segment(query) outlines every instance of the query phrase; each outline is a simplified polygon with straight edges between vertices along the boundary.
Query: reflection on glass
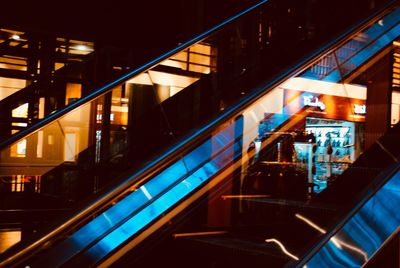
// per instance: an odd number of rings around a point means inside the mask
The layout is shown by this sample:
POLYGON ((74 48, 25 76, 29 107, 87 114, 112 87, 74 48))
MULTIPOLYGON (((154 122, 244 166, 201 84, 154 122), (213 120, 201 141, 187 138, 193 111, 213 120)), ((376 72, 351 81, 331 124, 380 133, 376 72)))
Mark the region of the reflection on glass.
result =
POLYGON ((345 265, 361 266, 366 263, 371 256, 377 251, 385 240, 400 226, 400 222, 398 217, 389 216, 397 210, 400 200, 399 190, 397 186, 400 182, 400 175, 397 171, 388 182, 377 192, 371 196, 363 206, 353 215, 348 219, 344 225, 329 241, 336 243, 327 243, 307 262, 307 267, 335 267, 339 262, 345 265))
POLYGON ((292 258, 297 261, 300 259, 296 256, 292 254, 288 251, 287 250, 283 244, 278 240, 276 239, 272 238, 270 239, 266 239, 265 242, 270 243, 274 243, 278 245, 284 254, 285 254, 291 258, 292 258))
MULTIPOLYGON (((126 192, 92 220, 80 227, 64 241, 50 250, 48 262, 56 266, 61 257, 70 258, 86 257, 92 265, 121 247, 127 250, 141 242, 144 229, 148 234, 156 231, 164 224, 173 220, 176 215, 205 196, 207 200, 201 204, 205 212, 191 233, 212 234, 209 229, 229 227, 228 235, 244 237, 265 248, 266 242, 278 245, 282 253, 297 262, 306 242, 296 240, 285 232, 300 234, 313 231, 307 239, 326 234, 326 223, 311 220, 296 209, 321 208, 312 202, 333 184, 364 151, 364 126, 371 113, 367 106, 368 85, 359 72, 360 66, 374 57, 377 50, 392 44, 400 17, 396 9, 384 22, 385 27, 372 26, 327 56, 323 57, 301 74, 265 91, 261 97, 236 111, 234 117, 221 121, 204 136, 197 136, 189 148, 164 160, 166 164, 151 171, 150 176, 134 182, 126 192), (295 255, 283 246, 292 243, 295 255), (271 232, 266 237, 260 230, 271 232)), ((202 113, 186 115, 181 108, 186 105, 196 108, 202 100, 192 104, 181 96, 202 90, 212 90, 215 82, 210 80, 220 66, 216 66, 217 49, 210 40, 210 44, 204 41, 187 48, 157 65, 116 86, 110 91, 68 113, 24 139, 24 149, 17 143, 1 151, 0 176, 38 176, 40 193, 51 195, 68 202, 77 201, 96 192, 110 181, 120 176, 162 143, 169 144, 175 137, 177 125, 192 121, 202 113)), ((335 248, 349 250, 365 259, 364 250, 342 237, 330 239, 335 248)), ((79 85, 71 85, 69 100, 81 91, 79 85)), ((27 184, 17 181, 15 189, 21 190, 27 184)), ((224 105, 217 103, 218 110, 224 105)), ((210 91, 206 97, 214 95, 210 91)))

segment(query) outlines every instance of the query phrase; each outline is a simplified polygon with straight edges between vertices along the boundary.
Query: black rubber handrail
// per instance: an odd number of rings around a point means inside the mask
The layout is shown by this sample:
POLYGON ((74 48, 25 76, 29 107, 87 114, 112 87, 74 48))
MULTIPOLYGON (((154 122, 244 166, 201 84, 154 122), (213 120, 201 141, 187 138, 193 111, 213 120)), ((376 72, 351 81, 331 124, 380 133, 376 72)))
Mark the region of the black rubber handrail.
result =
POLYGON ((400 171, 400 166, 398 161, 397 163, 393 164, 380 172, 365 188, 362 192, 358 195, 359 199, 356 203, 353 208, 349 209, 340 221, 324 235, 322 239, 308 251, 296 266, 297 268, 304 267, 310 259, 321 250, 336 233, 338 233, 351 218, 360 211, 367 202, 371 198, 397 173, 400 171))

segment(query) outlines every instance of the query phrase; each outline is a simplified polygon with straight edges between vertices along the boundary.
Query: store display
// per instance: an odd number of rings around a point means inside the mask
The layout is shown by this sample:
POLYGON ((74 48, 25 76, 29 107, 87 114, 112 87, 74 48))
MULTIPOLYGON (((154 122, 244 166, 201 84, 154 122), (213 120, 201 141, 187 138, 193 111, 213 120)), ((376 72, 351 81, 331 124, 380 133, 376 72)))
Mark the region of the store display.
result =
POLYGON ((299 188, 303 198, 306 191, 309 195, 315 192, 323 191, 332 180, 343 172, 354 161, 355 149, 355 124, 351 122, 322 118, 306 118, 305 128, 299 131, 275 132, 271 124, 271 116, 270 116, 260 121, 258 129, 258 137, 250 145, 248 149, 249 157, 249 163, 243 185, 243 192, 250 193, 267 194, 273 197, 279 197, 283 195, 296 196, 287 189, 299 188), (279 187, 285 185, 285 192, 279 187), (255 144, 259 145, 257 151, 255 144))
POLYGON ((316 183, 320 185, 320 189, 323 190, 327 186, 327 181, 340 174, 351 164, 354 158, 354 123, 345 121, 313 118, 307 118, 306 125, 306 131, 313 133, 316 137, 317 150, 316 151, 316 173, 314 179, 316 183))

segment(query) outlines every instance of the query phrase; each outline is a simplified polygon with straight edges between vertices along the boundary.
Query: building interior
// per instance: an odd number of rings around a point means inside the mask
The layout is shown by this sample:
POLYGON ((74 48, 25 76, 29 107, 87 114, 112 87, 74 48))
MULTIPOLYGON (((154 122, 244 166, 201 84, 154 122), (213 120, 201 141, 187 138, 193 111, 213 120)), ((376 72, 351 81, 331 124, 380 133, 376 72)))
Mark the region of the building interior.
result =
POLYGON ((151 267, 319 267, 398 267, 400 187, 400 125, 400 2, 396 0, 255 0, 191 1, 154 1, 135 7, 125 1, 105 4, 60 7, 29 3, 24 8, 10 2, 8 9, 21 9, 20 18, 8 13, 0 20, 0 267, 132 267, 136 265, 151 267))

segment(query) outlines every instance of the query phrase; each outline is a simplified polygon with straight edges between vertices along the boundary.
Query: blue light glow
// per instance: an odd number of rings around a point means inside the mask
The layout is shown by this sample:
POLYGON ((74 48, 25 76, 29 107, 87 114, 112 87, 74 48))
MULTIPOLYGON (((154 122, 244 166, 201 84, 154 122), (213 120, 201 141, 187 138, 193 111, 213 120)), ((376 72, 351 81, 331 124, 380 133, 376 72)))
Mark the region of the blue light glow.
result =
MULTIPOLYGON (((374 55, 383 48, 391 44, 399 35, 400 9, 396 9, 381 20, 368 28, 362 33, 357 35, 354 39, 340 47, 334 52, 340 64, 341 68, 339 71, 335 62, 332 66, 324 66, 324 68, 330 68, 322 78, 320 73, 315 73, 311 67, 300 76, 306 78, 314 79, 331 82, 336 82, 341 81, 341 76, 346 76, 355 70, 370 59, 374 55), (351 41, 351 49, 347 48, 347 47, 351 41)), ((330 54, 331 59, 335 58, 330 54)))
MULTIPOLYGON (((400 225, 400 218, 398 214, 398 209, 400 206, 400 171, 398 171, 387 183, 362 206, 360 210, 349 219, 335 237, 343 240, 364 252, 370 257, 377 251, 382 244, 400 225)), ((366 262, 360 255, 348 248, 344 247, 340 249, 334 246, 331 240, 313 256, 306 265, 310 268, 317 267, 360 267, 366 262)))
MULTIPOLYGON (((197 189, 205 182, 232 163, 235 158, 242 153, 241 132, 236 129, 240 123, 236 122, 228 126, 174 163, 120 201, 74 233, 71 237, 52 249, 51 258, 59 262, 70 259, 87 247, 88 250, 82 254, 94 262, 102 259, 129 239, 145 228, 149 224, 161 216, 197 189)), ((386 221, 385 217, 394 213, 392 204, 400 205, 400 195, 398 190, 394 191, 393 183, 388 187, 384 186, 385 194, 379 192, 368 202, 358 214, 349 221, 337 236, 349 243, 365 251, 370 256, 394 228, 400 224, 399 217, 391 217, 394 221, 386 221), (380 230, 385 230, 383 234, 372 232, 379 226, 380 230), (365 224, 374 224, 366 229, 365 224), (381 212, 376 212, 377 208, 381 212)), ((359 265, 362 260, 359 255, 344 248, 338 248, 330 241, 306 266, 311 267, 331 267, 359 265)), ((368 46, 363 47, 349 63, 357 67, 366 61, 377 51, 391 42, 400 31, 398 24, 385 35, 380 37, 368 46)), ((287 107, 284 107, 281 114, 273 114, 274 124, 273 128, 277 128, 289 118, 287 107)), ((334 71, 326 79, 340 80, 340 75, 334 71)), ((391 24, 384 20, 385 27, 377 26, 373 29, 386 29, 391 24)), ((137 71, 135 71, 113 83, 119 83, 137 71)), ((380 35, 371 28, 370 36, 380 35)), ((154 62, 150 62, 146 68, 161 59, 157 58, 154 62)), ((184 43, 175 53, 188 44, 184 43)), ((268 1, 262 1, 260 5, 268 1)), ((93 97, 88 96, 86 100, 93 97)), ((398 180, 399 176, 393 178, 398 180)))
POLYGON ((89 247, 88 251, 84 254, 87 261, 95 262, 108 254, 121 244, 141 230, 147 225, 164 213, 233 161, 236 156, 241 153, 241 147, 234 144, 240 142, 241 133, 235 130, 238 124, 242 124, 241 120, 226 127, 179 160, 169 166, 160 173, 137 189, 76 232, 68 239, 64 241, 54 248, 50 258, 46 260, 46 264, 56 264, 72 258, 84 248, 89 247))

